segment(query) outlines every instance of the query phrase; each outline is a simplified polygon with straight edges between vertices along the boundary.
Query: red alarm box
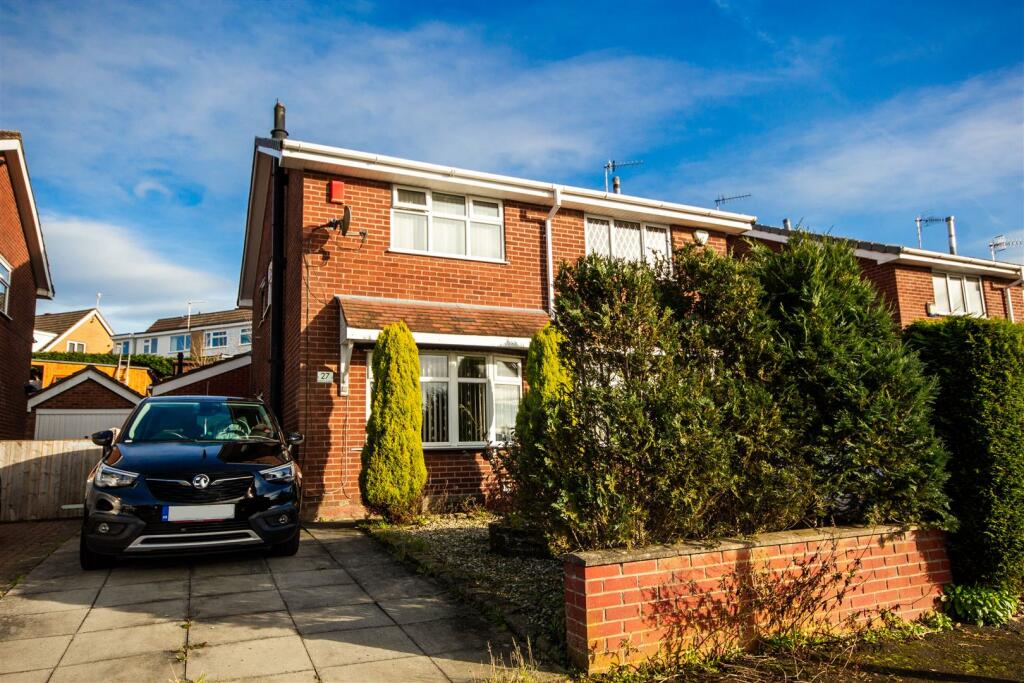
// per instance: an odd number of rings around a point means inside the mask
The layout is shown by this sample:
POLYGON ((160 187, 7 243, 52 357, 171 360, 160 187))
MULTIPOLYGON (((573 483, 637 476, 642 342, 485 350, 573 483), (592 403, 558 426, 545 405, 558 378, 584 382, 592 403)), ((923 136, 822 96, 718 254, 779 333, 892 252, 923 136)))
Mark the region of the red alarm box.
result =
POLYGON ((342 181, 333 180, 328 182, 328 201, 331 203, 344 204, 345 187, 345 183, 342 181))

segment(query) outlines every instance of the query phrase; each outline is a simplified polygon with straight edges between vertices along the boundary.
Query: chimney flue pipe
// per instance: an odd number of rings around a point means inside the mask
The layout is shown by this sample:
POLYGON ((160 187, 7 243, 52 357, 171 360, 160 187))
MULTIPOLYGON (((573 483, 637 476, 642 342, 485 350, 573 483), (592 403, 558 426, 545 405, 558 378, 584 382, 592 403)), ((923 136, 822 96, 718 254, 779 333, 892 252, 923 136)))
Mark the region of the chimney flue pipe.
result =
POLYGON ((786 231, 790 231, 791 229, 791 222, 789 218, 784 218, 783 221, 783 227, 786 231))
POLYGON ((955 217, 951 215, 945 218, 948 230, 949 250, 951 255, 957 255, 957 248, 955 228, 955 217))
POLYGON ((619 176, 613 176, 613 192, 617 194, 621 193, 621 182, 619 176))
POLYGON ((286 107, 279 101, 277 101, 274 108, 274 127, 271 132, 271 137, 277 140, 281 140, 288 137, 288 133, 285 127, 285 123, 286 107))

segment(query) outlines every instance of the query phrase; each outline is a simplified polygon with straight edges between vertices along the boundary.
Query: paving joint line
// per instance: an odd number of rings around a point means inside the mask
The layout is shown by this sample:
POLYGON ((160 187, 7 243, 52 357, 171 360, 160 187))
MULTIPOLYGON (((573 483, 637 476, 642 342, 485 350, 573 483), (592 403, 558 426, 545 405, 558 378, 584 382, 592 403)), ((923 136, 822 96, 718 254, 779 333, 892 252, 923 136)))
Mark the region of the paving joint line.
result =
MULTIPOLYGON (((293 625, 296 634, 299 638, 305 652, 313 669, 314 675, 317 681, 322 681, 318 668, 310 654, 304 638, 298 627, 289 605, 284 599, 282 594, 272 567, 269 562, 266 562, 269 574, 274 585, 276 591, 293 625)), ((301 546, 301 534, 306 530, 300 524, 300 548, 301 546)), ((334 559, 328 552, 328 555, 335 564, 339 564, 334 559)), ((311 538, 318 542, 311 534, 309 534, 311 538)))

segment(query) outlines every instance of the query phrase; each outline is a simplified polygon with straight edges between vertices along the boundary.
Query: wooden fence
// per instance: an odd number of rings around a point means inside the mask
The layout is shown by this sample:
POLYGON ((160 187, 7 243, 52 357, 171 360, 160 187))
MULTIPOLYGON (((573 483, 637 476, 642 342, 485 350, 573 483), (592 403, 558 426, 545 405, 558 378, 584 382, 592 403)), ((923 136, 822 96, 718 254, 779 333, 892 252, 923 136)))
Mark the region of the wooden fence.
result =
POLYGON ((88 440, 26 440, 22 441, 0 441, 0 522, 76 517, 80 516, 88 474, 101 457, 103 450, 88 440))

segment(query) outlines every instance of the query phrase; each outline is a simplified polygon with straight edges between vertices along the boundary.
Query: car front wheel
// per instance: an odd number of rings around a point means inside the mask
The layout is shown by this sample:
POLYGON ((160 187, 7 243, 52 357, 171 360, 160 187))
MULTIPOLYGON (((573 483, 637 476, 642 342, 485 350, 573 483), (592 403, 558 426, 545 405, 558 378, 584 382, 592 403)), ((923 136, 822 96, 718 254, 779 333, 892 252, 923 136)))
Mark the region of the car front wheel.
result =
POLYGON ((87 571, 110 568, 114 563, 114 557, 109 555, 94 552, 88 546, 85 540, 83 528, 83 532, 80 538, 80 564, 82 569, 87 571))
POLYGON ((273 545, 270 549, 270 555, 275 556, 293 556, 298 552, 301 532, 297 529, 292 538, 287 541, 273 545))

